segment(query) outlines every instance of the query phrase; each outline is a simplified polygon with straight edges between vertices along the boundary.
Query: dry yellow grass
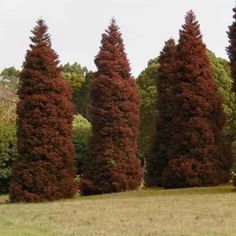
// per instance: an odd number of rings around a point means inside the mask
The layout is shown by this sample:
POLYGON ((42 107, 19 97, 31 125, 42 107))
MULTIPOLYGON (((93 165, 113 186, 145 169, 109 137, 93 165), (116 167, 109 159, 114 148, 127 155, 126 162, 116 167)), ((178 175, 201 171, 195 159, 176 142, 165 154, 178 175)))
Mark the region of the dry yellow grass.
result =
POLYGON ((0 197, 0 235, 9 236, 19 236, 58 235, 105 236, 139 236, 143 235, 152 236, 211 236, 215 235, 222 236, 236 236, 236 193, 232 186, 220 186, 222 187, 169 190, 145 189, 130 192, 87 197, 81 197, 79 196, 72 200, 67 200, 50 203, 28 204, 4 204, 5 197, 0 197))

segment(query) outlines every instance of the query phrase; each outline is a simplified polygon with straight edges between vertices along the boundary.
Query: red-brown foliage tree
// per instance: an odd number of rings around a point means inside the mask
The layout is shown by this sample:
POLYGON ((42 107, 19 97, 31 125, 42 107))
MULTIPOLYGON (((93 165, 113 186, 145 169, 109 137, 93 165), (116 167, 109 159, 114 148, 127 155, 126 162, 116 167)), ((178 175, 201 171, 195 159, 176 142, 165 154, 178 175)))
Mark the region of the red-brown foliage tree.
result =
POLYGON ((236 93, 236 7, 234 8, 233 9, 234 14, 233 16, 233 20, 234 20, 231 26, 229 26, 228 36, 230 45, 226 48, 226 50, 228 54, 230 62, 231 70, 232 77, 234 81, 233 85, 233 89, 236 93))
POLYGON ((85 169, 80 184, 80 190, 83 195, 97 194, 130 190, 135 189, 140 186, 142 179, 142 173, 140 163, 136 156, 137 146, 136 141, 138 133, 139 117, 139 104, 140 100, 137 94, 137 88, 136 83, 131 77, 129 64, 124 50, 124 46, 119 29, 113 19, 108 29, 102 36, 100 51, 95 59, 95 63, 98 69, 92 84, 91 93, 92 106, 91 110, 92 126, 92 136, 90 144, 90 157, 85 165, 85 169))
POLYGON ((168 188, 203 186, 217 185, 217 184, 228 181, 230 175, 229 171, 232 163, 231 151, 222 134, 222 130, 225 119, 222 109, 222 101, 218 94, 212 78, 205 46, 202 41, 199 25, 193 12, 189 11, 186 16, 185 23, 180 31, 180 36, 179 43, 176 50, 176 82, 173 91, 173 111, 172 115, 173 119, 172 125, 173 129, 168 152, 168 164, 163 173, 163 185, 168 188))
POLYGON ((10 197, 11 201, 16 202, 22 201, 29 202, 34 202, 46 200, 54 200, 62 198, 73 197, 77 190, 75 178, 74 147, 72 143, 72 129, 73 107, 71 99, 71 90, 67 82, 62 79, 60 66, 58 68, 58 56, 51 47, 51 42, 49 34, 47 32, 47 27, 44 21, 39 19, 36 26, 32 31, 33 37, 30 38, 32 42, 30 48, 27 52, 20 77, 19 100, 17 106, 18 124, 17 137, 18 158, 13 167, 13 172, 10 187, 10 197))
POLYGON ((150 153, 146 161, 146 165, 145 184, 148 186, 162 186, 162 177, 163 171, 167 165, 168 161, 168 156, 169 144, 172 133, 172 125, 173 101, 170 100, 173 98, 172 94, 173 84, 175 80, 175 68, 174 68, 176 52, 176 47, 175 42, 172 38, 166 42, 162 52, 161 52, 158 62, 159 60, 160 65, 157 72, 157 91, 158 89, 157 105, 158 115, 156 123, 156 134, 154 138, 153 144, 151 148, 150 153))

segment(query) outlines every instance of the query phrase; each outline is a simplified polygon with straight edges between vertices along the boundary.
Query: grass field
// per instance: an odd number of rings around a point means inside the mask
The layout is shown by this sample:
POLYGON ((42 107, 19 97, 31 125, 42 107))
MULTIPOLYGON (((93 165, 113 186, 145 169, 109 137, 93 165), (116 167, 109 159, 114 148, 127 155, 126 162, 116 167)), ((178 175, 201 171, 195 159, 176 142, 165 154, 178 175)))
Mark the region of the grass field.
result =
POLYGON ((0 236, 35 236, 44 235, 48 236, 61 235, 102 236, 100 235, 113 236, 127 235, 138 236, 144 235, 151 236, 210 236, 214 235, 221 236, 236 236, 236 193, 232 186, 220 186, 222 187, 184 189, 172 190, 144 189, 136 191, 122 193, 85 197, 78 196, 74 199, 54 202, 50 203, 28 204, 13 204, 5 203, 7 196, 0 196, 0 236))

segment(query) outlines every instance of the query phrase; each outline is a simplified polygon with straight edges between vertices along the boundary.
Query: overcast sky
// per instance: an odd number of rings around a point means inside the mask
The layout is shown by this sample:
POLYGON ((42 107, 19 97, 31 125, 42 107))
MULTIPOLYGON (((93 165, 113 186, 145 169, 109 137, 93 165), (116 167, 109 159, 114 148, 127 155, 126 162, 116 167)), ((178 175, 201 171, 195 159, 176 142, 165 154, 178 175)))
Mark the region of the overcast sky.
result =
POLYGON ((188 10, 193 9, 201 26, 204 41, 209 49, 211 49, 219 57, 227 58, 225 48, 228 44, 227 34, 226 33, 228 26, 232 21, 232 9, 235 4, 235 0, 0 0, 0 70, 6 67, 13 66, 20 68, 24 59, 25 53, 28 48, 29 42, 30 30, 34 27, 37 19, 43 17, 48 25, 52 40, 53 47, 58 53, 62 63, 71 62, 76 62, 93 70, 96 70, 93 60, 99 49, 100 43, 101 35, 107 27, 112 17, 115 17, 123 35, 126 50, 131 66, 133 75, 137 76, 146 66, 149 59, 156 57, 159 53, 163 46, 165 41, 172 37, 178 41, 178 32, 181 26, 184 22, 184 16, 188 10))

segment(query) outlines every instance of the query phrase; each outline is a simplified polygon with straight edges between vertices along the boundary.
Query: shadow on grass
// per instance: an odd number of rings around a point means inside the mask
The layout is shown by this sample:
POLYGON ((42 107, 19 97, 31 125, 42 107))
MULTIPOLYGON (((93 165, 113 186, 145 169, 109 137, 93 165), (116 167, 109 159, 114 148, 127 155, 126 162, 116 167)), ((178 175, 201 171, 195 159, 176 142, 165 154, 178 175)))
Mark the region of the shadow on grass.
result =
POLYGON ((75 198, 78 200, 89 200, 110 199, 120 199, 120 198, 124 199, 132 197, 134 198, 145 197, 149 197, 170 196, 189 195, 220 194, 226 194, 236 192, 234 187, 232 185, 228 184, 227 185, 223 185, 214 187, 207 187, 185 188, 174 189, 154 188, 149 188, 145 187, 141 188, 138 190, 123 192, 106 194, 87 196, 81 196, 79 195, 75 198))
MULTIPOLYGON (((235 187, 229 184, 225 185, 224 185, 212 187, 205 187, 185 188, 173 189, 155 188, 151 188, 143 187, 137 190, 115 193, 111 193, 96 195, 86 196, 82 196, 78 193, 73 199, 65 199, 57 201, 55 202, 69 202, 73 201, 94 200, 118 199, 141 198, 150 197, 173 196, 177 196, 184 195, 182 196, 194 195, 198 195, 221 194, 229 194, 235 192, 236 194, 236 190, 235 187)), ((0 197, 0 205, 13 204, 20 204, 18 203, 11 203, 8 198, 8 195, 3 195, 1 196, 0 197)), ((44 201, 46 202, 42 202, 39 204, 45 204, 52 203, 49 201, 44 201)), ((35 203, 31 203, 29 204, 33 204, 35 203)))

